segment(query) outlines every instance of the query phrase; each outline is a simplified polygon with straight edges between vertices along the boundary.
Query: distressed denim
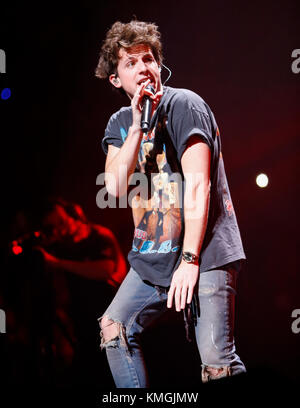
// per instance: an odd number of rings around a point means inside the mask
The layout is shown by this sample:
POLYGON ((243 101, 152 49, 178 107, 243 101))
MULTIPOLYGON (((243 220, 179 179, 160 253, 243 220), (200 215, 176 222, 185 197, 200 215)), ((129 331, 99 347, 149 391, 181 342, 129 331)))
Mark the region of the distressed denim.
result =
MULTIPOLYGON (((98 320, 101 328, 101 321, 104 316, 119 326, 118 335, 113 338, 104 339, 103 330, 101 332, 101 348, 106 350, 109 365, 117 388, 148 388, 149 384, 147 373, 139 340, 139 336, 145 328, 167 310, 167 293, 159 287, 155 287, 143 282, 135 270, 131 268, 107 310, 98 320)), ((195 326, 195 334, 202 364, 202 381, 238 374, 246 371, 245 367, 236 352, 233 333, 234 325, 234 305, 236 290, 236 279, 237 271, 233 264, 229 264, 220 269, 208 271, 200 274, 198 289, 200 310, 200 315, 195 326), (212 367, 220 370, 220 374, 212 377, 207 367, 212 367)))

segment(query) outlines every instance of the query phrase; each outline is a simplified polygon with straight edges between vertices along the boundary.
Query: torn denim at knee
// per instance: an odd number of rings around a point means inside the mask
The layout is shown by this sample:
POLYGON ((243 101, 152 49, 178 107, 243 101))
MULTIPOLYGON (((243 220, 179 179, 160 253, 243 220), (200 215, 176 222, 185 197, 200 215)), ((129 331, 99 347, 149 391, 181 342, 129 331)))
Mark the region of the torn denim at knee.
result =
POLYGON ((203 384, 204 383, 206 383, 211 380, 221 379, 222 378, 232 376, 232 371, 231 367, 226 365, 217 367, 215 366, 209 366, 202 364, 202 371, 201 376, 203 384))
POLYGON ((100 334, 101 342, 100 347, 102 351, 105 348, 111 348, 126 347, 128 350, 128 345, 126 335, 126 330, 121 321, 111 319, 110 317, 105 315, 99 318, 98 321, 101 329, 100 334), (118 334, 115 336, 109 339, 105 339, 103 331, 105 328, 117 324, 118 326, 118 334), (101 322, 104 317, 106 317, 111 323, 106 325, 105 327, 101 327, 101 322))

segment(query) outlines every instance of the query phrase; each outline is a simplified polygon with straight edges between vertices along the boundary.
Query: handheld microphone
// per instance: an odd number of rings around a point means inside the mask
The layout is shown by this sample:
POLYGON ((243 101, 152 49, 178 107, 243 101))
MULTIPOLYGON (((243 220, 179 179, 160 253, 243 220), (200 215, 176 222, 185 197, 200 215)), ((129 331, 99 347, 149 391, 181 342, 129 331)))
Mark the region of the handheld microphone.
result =
MULTIPOLYGON (((152 108, 152 102, 151 98, 147 95, 145 95, 143 99, 142 109, 141 126, 143 133, 147 133, 149 130, 151 118, 152 108)), ((145 89, 149 90, 154 96, 155 91, 153 87, 149 84, 145 89)))

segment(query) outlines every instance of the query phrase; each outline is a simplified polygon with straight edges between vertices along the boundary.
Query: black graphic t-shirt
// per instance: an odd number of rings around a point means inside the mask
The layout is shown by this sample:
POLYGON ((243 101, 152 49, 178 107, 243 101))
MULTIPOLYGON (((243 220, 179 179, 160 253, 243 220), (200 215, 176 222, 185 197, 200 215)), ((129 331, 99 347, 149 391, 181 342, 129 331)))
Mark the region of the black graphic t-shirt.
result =
MULTIPOLYGON (((184 186, 184 178, 181 166, 181 157, 191 136, 198 135, 211 149, 211 181, 210 204, 207 228, 200 254, 200 273, 240 259, 246 259, 226 177, 221 149, 220 133, 213 114, 209 107, 201 97, 189 90, 164 87, 164 93, 157 109, 152 118, 149 133, 143 136, 135 172, 144 174, 148 181, 148 191, 133 195, 132 206, 134 225, 133 245, 128 255, 129 263, 143 279, 157 285, 169 287, 173 273, 180 262, 184 232, 183 198, 184 186)), ((132 114, 131 107, 124 107, 112 115, 108 123, 102 143, 103 150, 107 154, 109 144, 121 148, 126 138, 132 122, 132 114)), ((133 182, 137 186, 139 182, 133 182)))

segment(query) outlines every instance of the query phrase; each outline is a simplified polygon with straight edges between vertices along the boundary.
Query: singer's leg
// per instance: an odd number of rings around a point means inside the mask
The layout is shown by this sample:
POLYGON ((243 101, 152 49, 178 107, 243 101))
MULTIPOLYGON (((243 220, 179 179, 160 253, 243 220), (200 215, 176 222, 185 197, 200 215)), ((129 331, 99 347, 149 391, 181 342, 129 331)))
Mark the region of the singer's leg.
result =
POLYGON ((199 351, 202 362, 202 379, 204 383, 209 380, 242 373, 246 371, 245 366, 236 352, 234 336, 234 322, 235 300, 237 271, 234 264, 229 264, 217 270, 212 270, 200 274, 199 287, 200 314, 195 329, 196 337, 199 351))
POLYGON ((117 388, 145 388, 149 386, 148 377, 140 344, 140 335, 145 328, 155 319, 161 315, 166 309, 167 294, 160 293, 157 289, 143 282, 137 273, 131 268, 119 289, 111 304, 103 315, 99 320, 101 329, 101 348, 106 350, 108 361, 117 388))

